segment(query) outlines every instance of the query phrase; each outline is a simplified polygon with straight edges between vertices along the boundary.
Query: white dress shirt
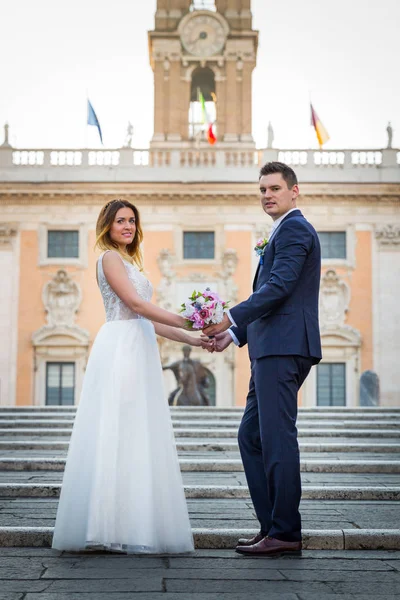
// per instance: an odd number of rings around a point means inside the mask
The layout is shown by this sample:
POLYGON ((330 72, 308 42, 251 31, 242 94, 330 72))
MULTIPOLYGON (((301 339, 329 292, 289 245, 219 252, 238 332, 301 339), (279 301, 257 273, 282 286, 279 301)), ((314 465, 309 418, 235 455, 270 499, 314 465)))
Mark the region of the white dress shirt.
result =
MULTIPOLYGON (((292 212, 299 209, 297 207, 291 209, 287 212, 274 221, 271 229, 269 238, 268 239, 268 243, 270 243, 277 230, 284 219, 292 212)), ((228 332, 231 336, 235 344, 235 345, 239 346, 239 341, 236 336, 231 329, 228 329, 228 332)), ((226 313, 233 326, 237 326, 232 317, 229 310, 226 313)))

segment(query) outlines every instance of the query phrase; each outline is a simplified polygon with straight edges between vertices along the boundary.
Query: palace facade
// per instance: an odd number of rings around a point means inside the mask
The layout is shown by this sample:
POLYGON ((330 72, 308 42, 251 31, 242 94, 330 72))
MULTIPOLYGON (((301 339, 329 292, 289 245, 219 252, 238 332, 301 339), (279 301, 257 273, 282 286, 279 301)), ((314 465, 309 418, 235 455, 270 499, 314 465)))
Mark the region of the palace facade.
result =
MULTIPOLYGON (((391 149, 315 151, 256 148, 252 136, 251 104, 252 73, 256 63, 258 32, 253 30, 250 0, 218 0, 202 4, 187 0, 158 0, 154 30, 149 33, 150 60, 154 73, 155 103, 154 132, 149 149, 79 150, 14 148, 9 145, 7 126, 0 150, 0 266, 2 281, 0 296, 0 405, 77 404, 91 344, 105 317, 96 279, 95 223, 101 206, 113 198, 123 197, 138 206, 143 220, 145 269, 154 286, 154 301, 166 309, 176 310, 195 288, 211 287, 234 304, 249 297, 257 261, 253 248, 258 238, 268 234, 271 223, 260 207, 258 196, 258 169, 269 160, 281 160, 294 167, 300 182, 299 207, 320 233, 323 255, 320 308, 323 360, 312 372, 301 391, 300 403, 304 406, 400 405, 400 250, 400 150, 391 149), (210 118, 216 121, 217 144, 210 146, 204 137, 199 89, 203 95, 210 118)), ((201 359, 209 371, 210 395, 218 406, 244 405, 250 375, 247 350, 230 347, 226 353, 210 355, 194 348, 192 358, 201 359)), ((165 367, 182 357, 181 345, 160 339, 160 352, 165 367)), ((166 371, 166 396, 176 385, 171 371, 166 371)))

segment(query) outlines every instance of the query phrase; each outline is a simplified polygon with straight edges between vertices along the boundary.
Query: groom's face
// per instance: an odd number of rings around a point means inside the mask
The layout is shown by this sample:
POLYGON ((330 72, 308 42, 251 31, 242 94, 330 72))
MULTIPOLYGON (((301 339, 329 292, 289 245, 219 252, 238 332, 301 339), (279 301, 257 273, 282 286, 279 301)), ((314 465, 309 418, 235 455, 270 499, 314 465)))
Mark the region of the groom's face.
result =
POLYGON ((261 176, 259 183, 260 187, 260 197, 263 210, 267 214, 274 220, 275 220, 287 213, 291 209, 296 207, 296 200, 299 194, 299 190, 297 185, 295 185, 290 189, 280 173, 274 173, 272 174, 261 176))

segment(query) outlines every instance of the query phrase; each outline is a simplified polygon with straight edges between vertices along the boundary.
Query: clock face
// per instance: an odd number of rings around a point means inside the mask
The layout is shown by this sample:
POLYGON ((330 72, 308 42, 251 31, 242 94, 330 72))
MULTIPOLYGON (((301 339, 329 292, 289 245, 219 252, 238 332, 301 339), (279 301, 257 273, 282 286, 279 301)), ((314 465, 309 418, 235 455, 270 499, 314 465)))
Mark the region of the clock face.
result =
POLYGON ((213 15, 202 14, 197 16, 193 16, 184 27, 181 36, 181 40, 184 47, 191 54, 204 57, 216 54, 222 50, 224 46, 226 37, 224 29, 220 22, 213 15))

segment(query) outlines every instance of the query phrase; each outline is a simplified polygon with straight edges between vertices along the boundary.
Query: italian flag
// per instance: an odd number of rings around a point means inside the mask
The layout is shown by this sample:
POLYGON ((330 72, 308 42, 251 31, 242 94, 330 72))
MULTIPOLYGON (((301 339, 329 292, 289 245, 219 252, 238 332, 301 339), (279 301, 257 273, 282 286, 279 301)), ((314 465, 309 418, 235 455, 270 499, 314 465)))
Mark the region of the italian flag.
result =
POLYGON ((314 127, 320 148, 322 148, 323 144, 327 142, 330 138, 328 133, 319 118, 312 104, 310 104, 311 114, 311 125, 314 127))
POLYGON ((216 143, 217 139, 213 130, 213 123, 211 123, 207 113, 204 97, 199 87, 198 89, 198 101, 200 102, 202 110, 202 124, 206 125, 207 133, 207 138, 210 145, 214 145, 216 143))

